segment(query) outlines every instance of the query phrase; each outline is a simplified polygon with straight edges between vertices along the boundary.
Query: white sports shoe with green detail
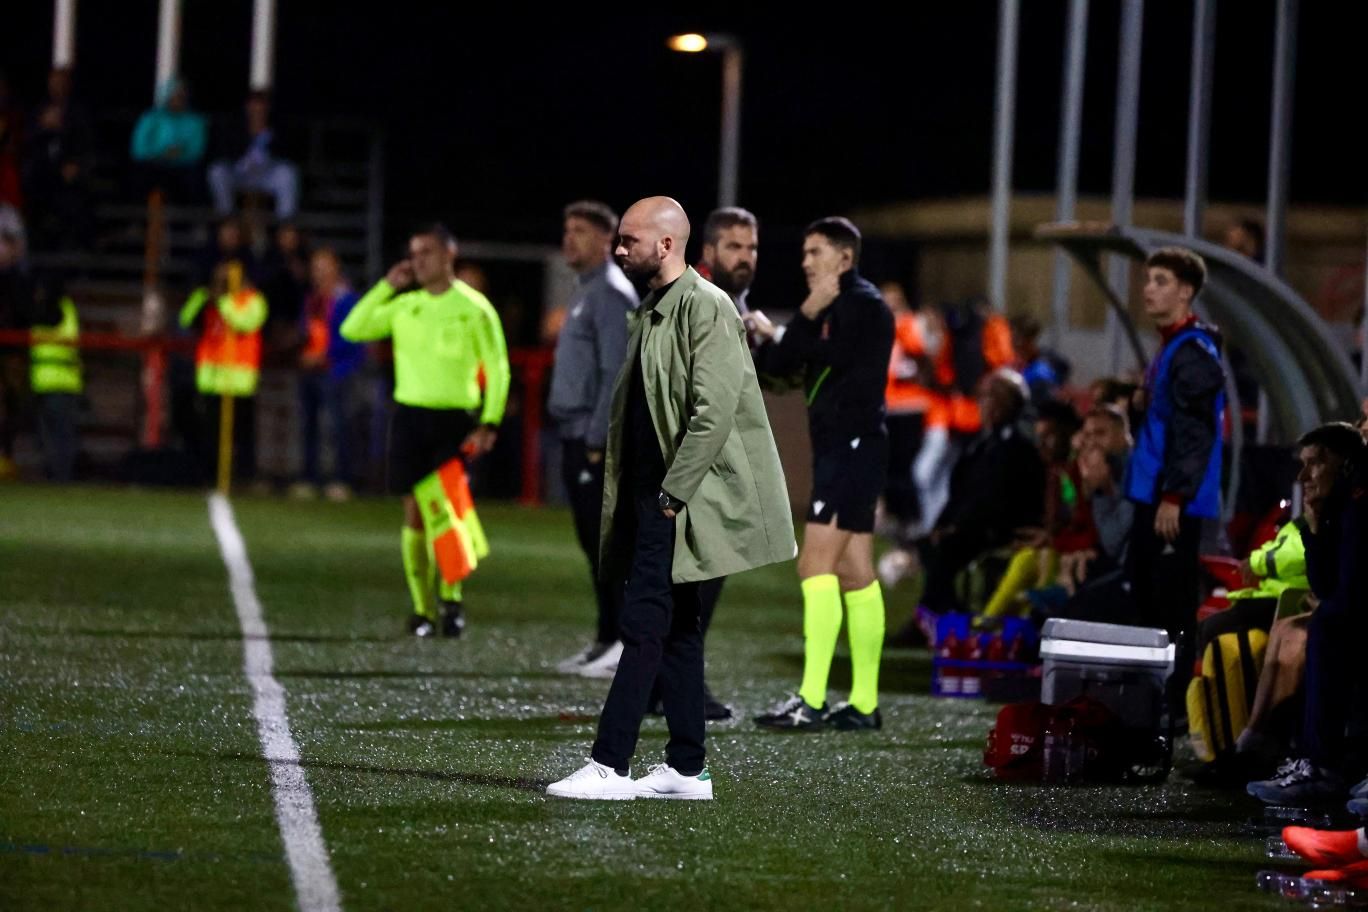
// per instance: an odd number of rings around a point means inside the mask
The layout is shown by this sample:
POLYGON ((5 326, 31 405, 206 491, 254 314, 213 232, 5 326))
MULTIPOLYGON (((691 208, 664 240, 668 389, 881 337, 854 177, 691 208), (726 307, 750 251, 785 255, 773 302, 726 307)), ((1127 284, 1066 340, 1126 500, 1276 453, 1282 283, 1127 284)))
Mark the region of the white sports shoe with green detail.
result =
POLYGON ((651 767, 648 774, 635 782, 640 798, 649 798, 683 800, 713 800, 713 785, 710 773, 706 768, 696 776, 683 776, 667 764, 659 764, 651 767))

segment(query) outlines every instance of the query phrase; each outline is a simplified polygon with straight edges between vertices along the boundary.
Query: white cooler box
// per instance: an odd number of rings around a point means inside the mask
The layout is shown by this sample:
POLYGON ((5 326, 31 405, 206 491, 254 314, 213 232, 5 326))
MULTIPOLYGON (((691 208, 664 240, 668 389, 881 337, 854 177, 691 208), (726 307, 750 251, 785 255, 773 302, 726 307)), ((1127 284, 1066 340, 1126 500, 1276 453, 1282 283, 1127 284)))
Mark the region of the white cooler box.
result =
POLYGON ((1062 619, 1049 619, 1043 628, 1040 654, 1043 661, 1042 703, 1059 705, 1083 694, 1108 706, 1128 728, 1160 731, 1167 728, 1165 684, 1174 667, 1175 647, 1164 630, 1062 619))

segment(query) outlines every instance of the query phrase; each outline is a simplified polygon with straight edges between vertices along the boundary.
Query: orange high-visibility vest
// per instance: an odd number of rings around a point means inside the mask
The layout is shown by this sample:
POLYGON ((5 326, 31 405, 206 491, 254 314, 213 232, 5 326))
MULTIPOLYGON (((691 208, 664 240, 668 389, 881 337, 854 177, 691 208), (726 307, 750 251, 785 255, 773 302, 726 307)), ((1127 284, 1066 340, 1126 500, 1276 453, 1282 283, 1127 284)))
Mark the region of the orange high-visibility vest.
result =
POLYGON ((920 376, 916 358, 925 357, 927 352, 925 339, 920 320, 912 313, 898 314, 895 323, 895 336, 890 358, 885 398, 888 414, 907 414, 924 413, 930 408, 932 395, 920 376))
POLYGON ((259 292, 249 289, 218 298, 217 305, 209 307, 204 316, 203 330, 196 349, 196 374, 197 388, 201 393, 244 397, 254 395, 258 384, 261 355, 261 325, 265 320, 266 304, 259 292))

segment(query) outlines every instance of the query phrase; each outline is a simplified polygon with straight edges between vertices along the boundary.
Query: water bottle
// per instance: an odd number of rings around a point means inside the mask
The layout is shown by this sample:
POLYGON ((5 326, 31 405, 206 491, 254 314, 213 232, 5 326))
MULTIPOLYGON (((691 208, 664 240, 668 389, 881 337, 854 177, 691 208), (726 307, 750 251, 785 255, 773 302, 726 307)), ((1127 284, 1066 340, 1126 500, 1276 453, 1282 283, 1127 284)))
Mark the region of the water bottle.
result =
POLYGON ((947 664, 945 660, 956 661, 960 659, 960 641, 955 631, 951 628, 942 639, 937 647, 937 657, 943 661, 938 672, 940 687, 940 694, 958 696, 961 692, 960 668, 947 664))
POLYGON ((962 655, 970 664, 965 666, 961 680, 961 695, 976 697, 981 696, 982 672, 981 662, 983 658, 982 639, 979 635, 971 633, 962 646, 962 655))
POLYGON ((1004 672, 997 665, 1007 660, 1007 646, 1001 632, 996 632, 991 635, 984 653, 985 660, 993 666, 987 670, 986 677, 997 679, 1004 676, 1004 672))

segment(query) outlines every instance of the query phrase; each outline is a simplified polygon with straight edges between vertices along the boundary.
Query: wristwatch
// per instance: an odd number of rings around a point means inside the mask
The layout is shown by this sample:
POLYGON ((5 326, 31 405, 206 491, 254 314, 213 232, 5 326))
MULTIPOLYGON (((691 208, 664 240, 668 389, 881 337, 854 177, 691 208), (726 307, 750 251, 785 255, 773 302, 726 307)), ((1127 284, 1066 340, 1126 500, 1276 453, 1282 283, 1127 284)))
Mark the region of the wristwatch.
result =
POLYGON ((657 496, 658 505, 661 510, 674 510, 677 514, 685 505, 685 503, 673 497, 662 489, 657 496))

